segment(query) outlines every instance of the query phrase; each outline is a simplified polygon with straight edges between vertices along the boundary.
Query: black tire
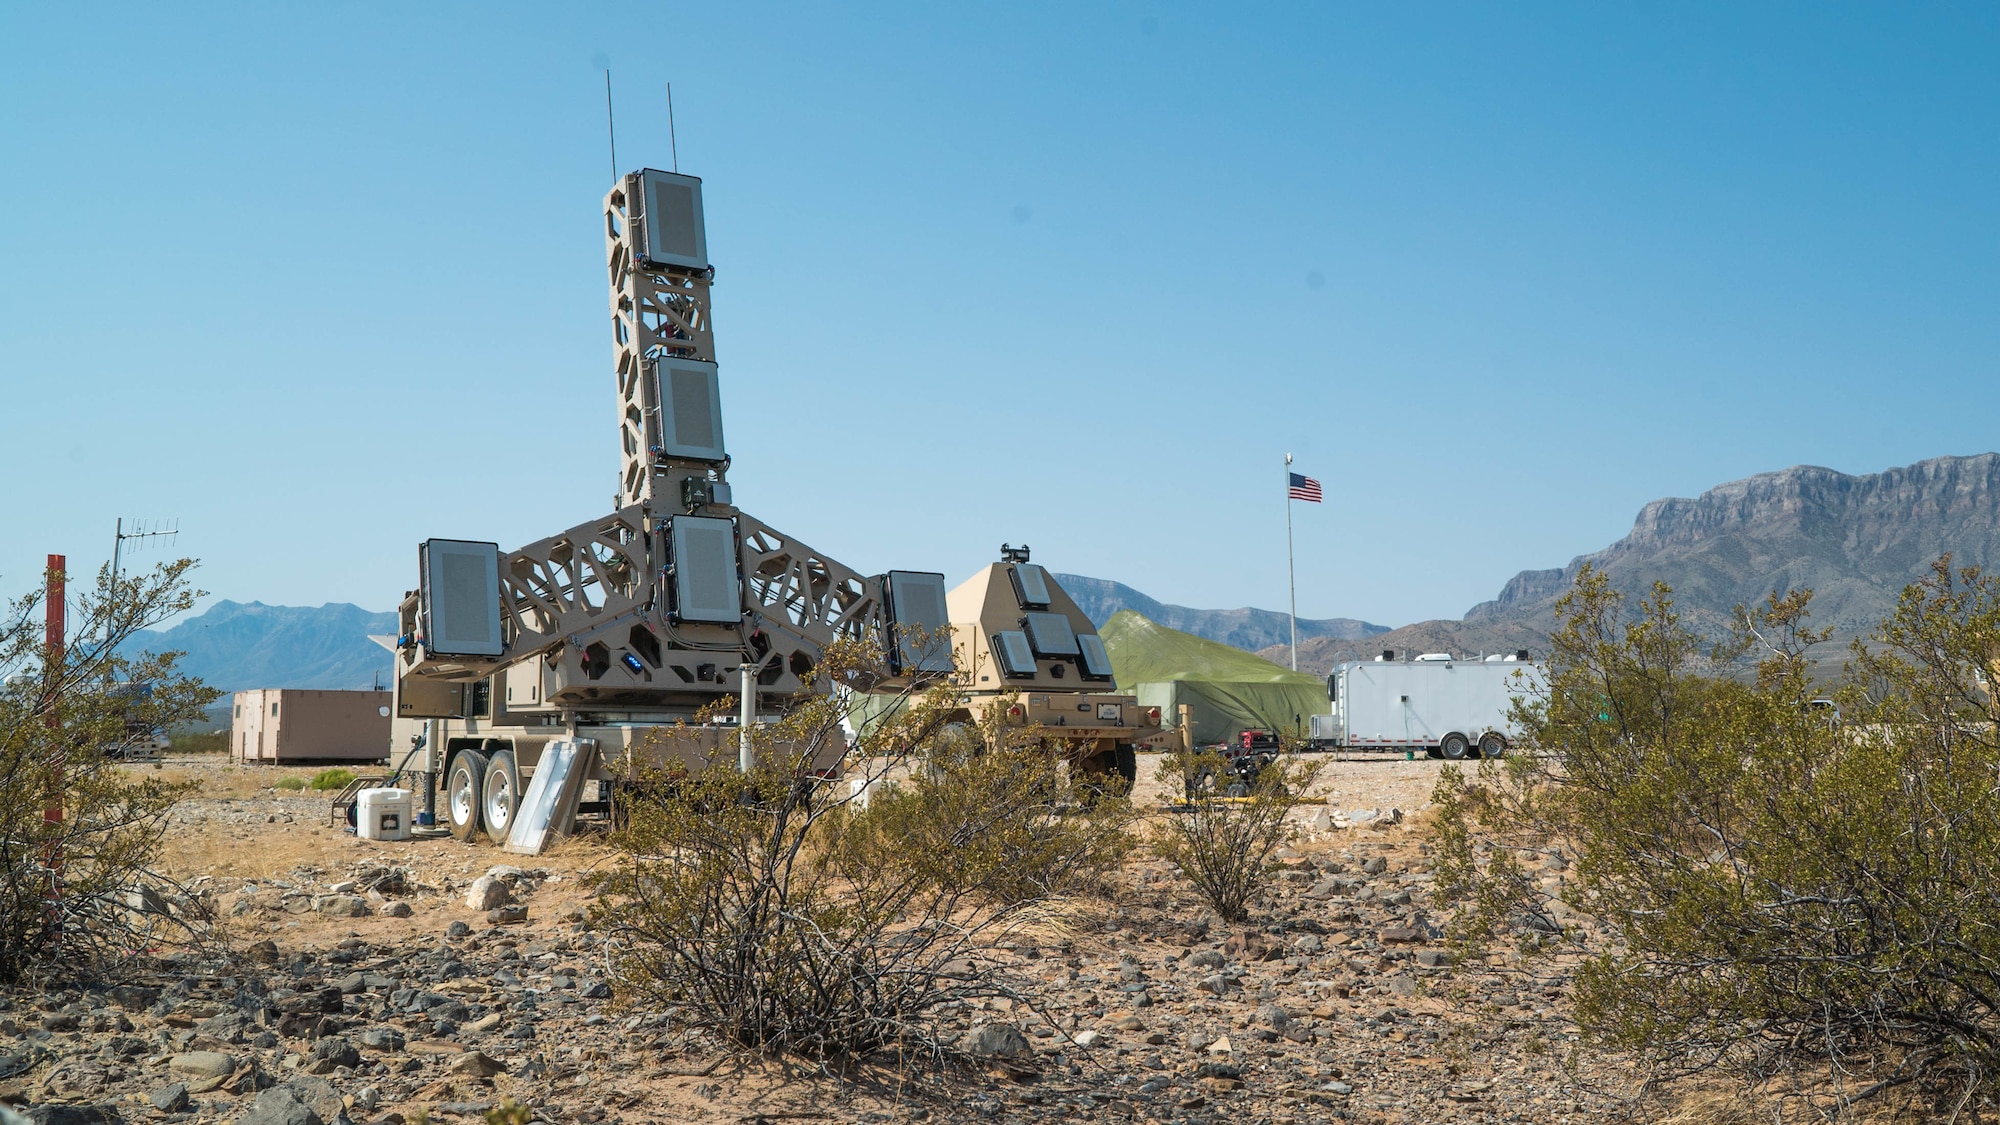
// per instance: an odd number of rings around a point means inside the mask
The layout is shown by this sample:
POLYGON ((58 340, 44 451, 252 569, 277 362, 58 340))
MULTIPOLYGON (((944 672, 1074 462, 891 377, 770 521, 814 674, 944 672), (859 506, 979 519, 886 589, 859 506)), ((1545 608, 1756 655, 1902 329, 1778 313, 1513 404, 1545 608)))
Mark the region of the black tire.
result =
POLYGON ((480 830, 481 791, 488 762, 484 754, 477 751, 466 750, 454 755, 446 775, 444 790, 444 810, 453 835, 463 842, 472 843, 477 841, 480 830))
POLYGON ((1497 759, 1503 757, 1506 751, 1506 739, 1497 732, 1488 732, 1479 739, 1478 749, 1481 756, 1490 759, 1497 759))
POLYGON ((1137 774, 1136 748, 1128 745, 1122 745, 1116 748, 1114 766, 1115 772, 1126 781, 1128 792, 1131 786, 1136 784, 1137 774))
POLYGON ((1442 754, 1436 746, 1426 747, 1425 751, 1427 758, 1437 760, 1442 758, 1442 754))
POLYGON ((1248 797, 1250 793, 1250 787, 1239 780, 1229 784, 1224 792, 1225 797, 1240 798, 1248 797))
POLYGON ((496 750, 489 758, 482 778, 479 803, 482 828, 487 838, 496 845, 504 845, 518 810, 522 793, 521 781, 513 750, 496 750))
POLYGON ((1454 732, 1445 736, 1439 743, 1439 751, 1444 759, 1454 761, 1463 760, 1470 751, 1471 747, 1468 739, 1462 734, 1454 732))
POLYGON ((1216 788, 1216 776, 1213 767, 1204 766, 1185 779, 1186 797, 1190 801, 1212 796, 1216 788))

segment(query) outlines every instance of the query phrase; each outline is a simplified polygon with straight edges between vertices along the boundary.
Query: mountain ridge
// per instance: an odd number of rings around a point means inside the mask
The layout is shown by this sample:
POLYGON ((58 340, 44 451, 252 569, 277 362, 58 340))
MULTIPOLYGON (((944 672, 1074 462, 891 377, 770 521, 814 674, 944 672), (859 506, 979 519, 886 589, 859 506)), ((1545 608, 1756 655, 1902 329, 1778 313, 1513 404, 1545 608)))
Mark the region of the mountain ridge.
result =
MULTIPOLYGON (((1628 534, 1601 550, 1576 556, 1566 566, 1519 571, 1494 598, 1471 607, 1462 619, 1419 622, 1371 638, 1371 644, 1400 651, 1541 651, 1555 623, 1554 605, 1586 563, 1603 571, 1613 587, 1631 598, 1642 597, 1656 580, 1670 585, 1683 619, 1705 632, 1726 629, 1737 605, 1754 606, 1776 591, 1813 589, 1811 624, 1834 629, 1836 641, 1866 634, 1893 609, 1903 587, 1923 576, 1935 559, 1950 552, 1955 564, 2000 570, 2000 452, 1931 458, 1875 473, 1849 474, 1820 466, 1800 465, 1720 484, 1692 498, 1667 497, 1642 505, 1628 534)), ((1330 645, 1301 643, 1301 667, 1324 671, 1334 662, 1330 645)))

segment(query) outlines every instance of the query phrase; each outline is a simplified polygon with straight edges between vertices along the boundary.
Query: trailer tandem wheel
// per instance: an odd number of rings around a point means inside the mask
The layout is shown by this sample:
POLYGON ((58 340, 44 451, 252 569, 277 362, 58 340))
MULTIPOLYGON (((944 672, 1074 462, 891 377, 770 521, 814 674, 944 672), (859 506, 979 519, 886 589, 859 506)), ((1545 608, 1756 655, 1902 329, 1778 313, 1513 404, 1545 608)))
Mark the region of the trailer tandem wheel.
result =
POLYGON ((446 812, 453 835, 460 840, 469 843, 476 842, 480 828, 481 791, 488 760, 484 754, 473 750, 462 750, 453 756, 446 777, 446 812))
POLYGON ((1480 738, 1478 746, 1480 754, 1483 758, 1494 759, 1503 757, 1506 750, 1506 738, 1497 732, 1488 732, 1480 738))
POLYGON ((497 749, 489 758, 481 784, 480 804, 484 831, 490 841, 497 845, 505 845, 522 792, 514 751, 497 749))
POLYGON ((1451 732, 1440 740, 1439 747, 1440 753, 1445 759, 1455 761, 1465 759, 1470 749, 1470 743, 1466 736, 1457 732, 1451 732))

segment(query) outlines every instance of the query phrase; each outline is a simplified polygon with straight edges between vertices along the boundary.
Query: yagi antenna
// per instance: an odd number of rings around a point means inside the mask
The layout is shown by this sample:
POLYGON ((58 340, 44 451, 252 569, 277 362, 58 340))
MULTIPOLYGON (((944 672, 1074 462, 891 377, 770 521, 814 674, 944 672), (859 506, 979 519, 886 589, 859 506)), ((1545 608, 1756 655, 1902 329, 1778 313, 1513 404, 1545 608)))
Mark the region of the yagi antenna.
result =
POLYGON ((615 183, 618 177, 618 166, 615 148, 615 123, 613 115, 612 82, 610 68, 605 69, 605 79, 607 115, 607 125, 610 153, 612 178, 615 183))
POLYGON ((156 522, 150 530, 143 521, 134 521, 134 531, 128 532, 124 530, 124 520, 120 517, 115 528, 114 551, 112 562, 112 580, 114 587, 119 575, 122 552, 126 542, 133 541, 136 547, 154 539, 173 539, 177 537, 177 520, 160 523, 156 522))

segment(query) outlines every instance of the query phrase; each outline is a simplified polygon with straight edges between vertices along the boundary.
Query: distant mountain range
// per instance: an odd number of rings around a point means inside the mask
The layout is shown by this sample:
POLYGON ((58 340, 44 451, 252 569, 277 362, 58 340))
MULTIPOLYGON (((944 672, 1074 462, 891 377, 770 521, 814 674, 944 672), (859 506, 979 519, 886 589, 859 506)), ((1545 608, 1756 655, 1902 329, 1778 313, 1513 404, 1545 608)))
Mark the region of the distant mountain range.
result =
MULTIPOLYGON (((1657 579, 1673 586, 1683 617, 1700 627, 1720 630, 1737 604, 1755 605, 1776 589, 1814 588, 1814 623, 1832 626, 1842 638, 1864 634, 1892 609, 1900 591, 1946 551, 1959 563, 2000 569, 2000 453, 1930 459, 1904 468, 1857 476, 1806 465, 1723 484, 1693 499, 1659 499, 1641 509, 1629 536, 1563 567, 1521 571, 1490 601, 1474 606, 1462 619, 1427 621, 1392 629, 1356 619, 1300 619, 1300 670, 1323 673, 1338 660, 1388 649, 1411 653, 1443 651, 1466 655, 1527 649, 1541 656, 1554 623, 1553 604, 1586 561, 1603 569, 1615 587, 1637 597, 1657 579)), ((391 675, 392 657, 367 636, 395 632, 395 617, 342 603, 310 608, 222 602, 170 629, 141 633, 134 647, 185 650, 188 671, 227 691, 261 687, 364 688, 391 675)), ((1129 609, 1168 627, 1288 662, 1287 615, 1264 609, 1205 610, 1165 604, 1117 581, 1061 573, 1055 577, 1100 628, 1116 612, 1129 609)))
MULTIPOLYGON (((1254 652, 1272 645, 1290 645, 1290 632, 1287 613, 1253 608, 1207 610, 1162 603, 1120 582, 1069 574, 1055 574, 1056 579, 1089 618, 1101 628, 1117 611, 1132 610, 1166 627, 1254 652)), ((1389 627, 1354 619, 1299 619, 1297 633, 1302 644, 1309 639, 1357 641, 1388 632, 1389 627)))
MULTIPOLYGON (((1462 620, 1420 622, 1372 637, 1370 648, 1461 653, 1543 649, 1555 622, 1554 605, 1586 562, 1604 571, 1613 586, 1636 600, 1658 580, 1670 586, 1685 621, 1711 632, 1726 628, 1736 605, 1755 606, 1777 590, 1814 589, 1812 624, 1834 628, 1837 640, 1866 634, 1894 608, 1900 591, 1948 551, 1956 564, 2000 568, 2000 453, 1935 458, 1875 474, 1851 475, 1820 467, 1800 466, 1719 485, 1698 497, 1658 499, 1641 508, 1631 533, 1603 550, 1577 557, 1564 567, 1521 571, 1492 600, 1473 607, 1462 620)), ((1332 666, 1337 646, 1317 639, 1301 645, 1300 668, 1322 672, 1332 666)))
POLYGON ((183 651, 183 670, 224 691, 267 688, 358 689, 371 687, 378 679, 386 687, 393 668, 391 653, 368 639, 370 634, 394 634, 396 621, 394 613, 372 613, 351 604, 331 603, 317 607, 286 607, 224 600, 166 630, 142 630, 128 646, 143 651, 183 651))

